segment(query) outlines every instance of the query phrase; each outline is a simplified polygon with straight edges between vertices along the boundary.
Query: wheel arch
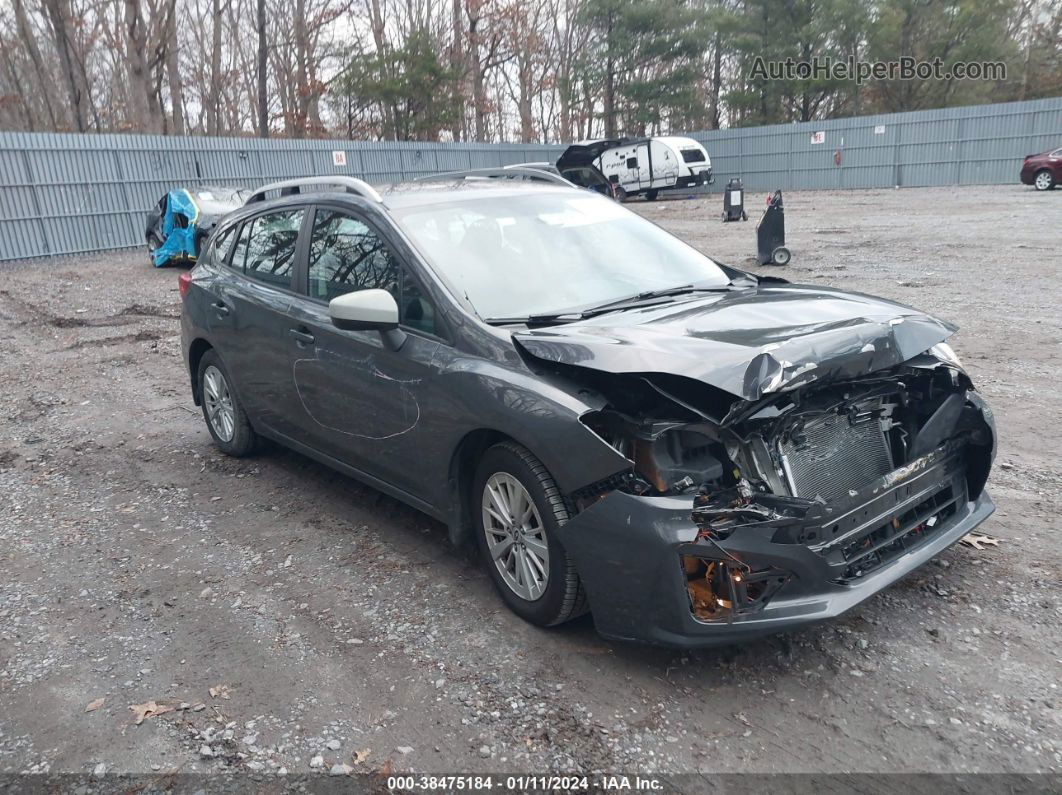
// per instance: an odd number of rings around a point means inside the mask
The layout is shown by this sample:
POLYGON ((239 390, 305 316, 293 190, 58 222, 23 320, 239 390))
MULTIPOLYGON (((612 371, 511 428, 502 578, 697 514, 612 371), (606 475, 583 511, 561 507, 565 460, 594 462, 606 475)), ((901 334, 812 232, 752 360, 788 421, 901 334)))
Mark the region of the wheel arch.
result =
POLYGON ((191 382, 194 405, 199 406, 202 398, 198 381, 198 369, 203 356, 214 347, 205 339, 200 337, 193 340, 189 347, 188 356, 189 377, 191 382))
POLYGON ((527 447, 523 443, 509 435, 498 430, 489 428, 480 428, 467 432, 460 440, 452 453, 448 470, 447 488, 450 507, 448 523, 449 537, 452 544, 456 547, 468 545, 474 541, 474 530, 472 508, 472 484, 477 463, 487 449, 499 443, 509 441, 527 447))

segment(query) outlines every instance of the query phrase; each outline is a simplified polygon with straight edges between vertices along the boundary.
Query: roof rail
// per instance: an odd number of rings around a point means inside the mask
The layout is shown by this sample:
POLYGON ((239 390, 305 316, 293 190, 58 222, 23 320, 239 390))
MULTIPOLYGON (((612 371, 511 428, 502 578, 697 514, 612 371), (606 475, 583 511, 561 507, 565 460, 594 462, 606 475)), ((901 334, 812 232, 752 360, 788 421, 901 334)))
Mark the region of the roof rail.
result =
POLYGON ((470 178, 513 178, 520 177, 534 181, 535 180, 552 183, 569 187, 578 187, 560 175, 519 164, 509 166, 492 168, 483 168, 445 172, 418 177, 413 181, 418 182, 470 178))
POLYGON ((265 201, 265 194, 270 191, 279 190, 281 196, 302 194, 304 187, 317 186, 331 186, 343 188, 345 192, 361 196, 379 203, 383 201, 381 195, 370 185, 361 179, 345 176, 315 176, 285 180, 271 183, 256 189, 246 201, 245 205, 265 201))

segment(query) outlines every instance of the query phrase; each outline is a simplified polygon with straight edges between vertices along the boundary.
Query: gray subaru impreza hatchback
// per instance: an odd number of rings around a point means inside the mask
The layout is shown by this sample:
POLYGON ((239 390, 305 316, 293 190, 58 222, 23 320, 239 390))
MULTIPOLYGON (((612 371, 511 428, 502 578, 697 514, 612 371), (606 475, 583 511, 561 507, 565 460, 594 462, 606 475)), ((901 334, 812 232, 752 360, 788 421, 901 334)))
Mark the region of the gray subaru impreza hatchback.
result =
POLYGON ((457 174, 380 189, 340 176, 266 185, 216 227, 193 270, 180 276, 183 346, 193 393, 217 447, 231 456, 247 455, 266 437, 357 478, 445 522, 454 543, 475 543, 500 596, 518 615, 540 626, 556 625, 590 610, 598 631, 609 637, 684 647, 728 643, 837 616, 923 564, 987 518, 994 508, 985 488, 996 445, 993 417, 946 340, 956 328, 915 309, 874 297, 760 277, 717 263, 633 212, 548 174, 507 170, 457 174))

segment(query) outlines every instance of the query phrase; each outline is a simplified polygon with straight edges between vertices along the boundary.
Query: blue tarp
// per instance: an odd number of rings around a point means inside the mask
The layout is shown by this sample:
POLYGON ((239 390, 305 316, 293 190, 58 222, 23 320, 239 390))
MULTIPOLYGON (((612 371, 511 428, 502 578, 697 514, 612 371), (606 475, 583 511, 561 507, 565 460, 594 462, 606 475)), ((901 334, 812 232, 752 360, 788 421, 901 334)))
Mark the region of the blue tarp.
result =
POLYGON ((171 261, 194 261, 196 257, 196 242, 197 224, 199 217, 199 207, 188 190, 180 189, 169 192, 167 196, 166 209, 162 224, 163 243, 153 253, 155 267, 160 267, 171 261))

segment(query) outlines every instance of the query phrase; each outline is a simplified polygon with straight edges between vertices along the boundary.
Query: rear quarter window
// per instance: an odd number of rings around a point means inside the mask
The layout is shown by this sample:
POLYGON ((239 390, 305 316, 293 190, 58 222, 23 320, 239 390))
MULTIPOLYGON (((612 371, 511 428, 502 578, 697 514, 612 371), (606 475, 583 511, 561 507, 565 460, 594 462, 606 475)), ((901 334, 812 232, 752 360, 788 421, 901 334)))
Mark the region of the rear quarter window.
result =
POLYGON ((236 231, 239 225, 235 225, 220 231, 214 238, 209 253, 210 261, 217 265, 225 265, 236 241, 236 231))

